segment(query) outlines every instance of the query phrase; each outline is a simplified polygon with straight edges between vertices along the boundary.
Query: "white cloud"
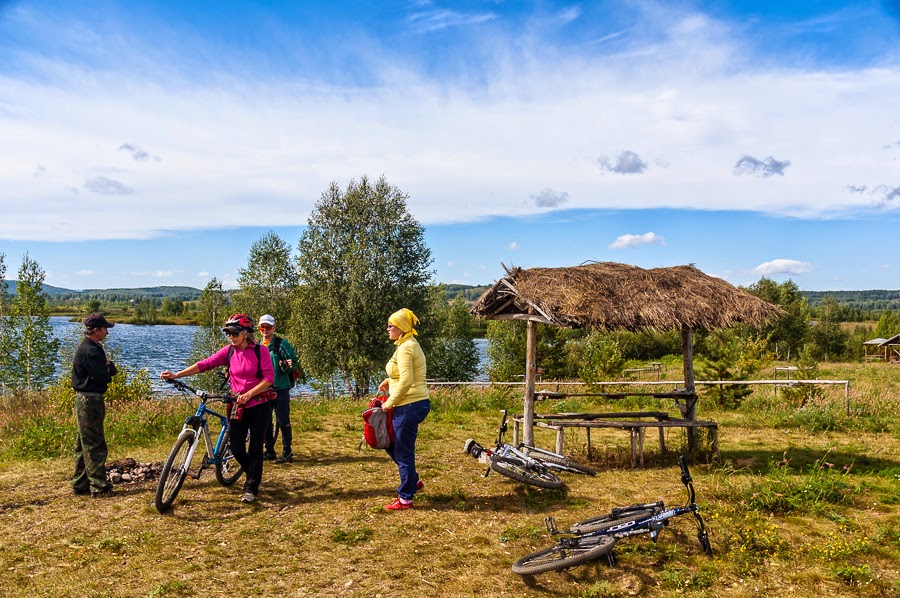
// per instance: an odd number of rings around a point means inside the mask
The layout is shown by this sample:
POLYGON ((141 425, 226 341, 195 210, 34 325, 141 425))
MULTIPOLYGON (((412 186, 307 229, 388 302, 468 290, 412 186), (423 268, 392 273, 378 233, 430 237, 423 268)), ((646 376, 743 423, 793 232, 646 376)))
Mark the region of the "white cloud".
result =
POLYGON ((614 160, 604 155, 597 158, 595 161, 602 173, 627 174, 641 174, 647 170, 648 164, 636 153, 628 149, 617 154, 614 160))
POLYGON ((88 270, 81 270, 76 273, 79 276, 92 276, 95 274, 95 270, 86 269, 88 270))
POLYGON ((161 278, 169 278, 173 276, 174 272, 170 270, 156 270, 158 271, 150 272, 151 276, 161 278))
POLYGON ((210 277, 209 273, 205 271, 202 271, 197 273, 197 277, 207 279, 210 277))
POLYGON ((642 245, 665 245, 665 238, 652 232, 648 232, 641 235, 627 234, 617 237, 615 241, 608 246, 611 249, 633 248, 642 245))
POLYGON ((733 173, 735 176, 746 175, 750 175, 762 177, 768 177, 774 175, 784 176, 784 172, 791 164, 791 160, 776 160, 771 155, 762 160, 748 155, 743 155, 735 164, 733 168, 733 173))
MULTIPOLYGON (((494 216, 524 216, 560 207, 521 201, 549 184, 566 186, 566 210, 659 208, 752 211, 806 217, 851 215, 874 210, 900 211, 895 159, 885 149, 885 123, 896 122, 896 99, 900 94, 900 67, 886 60, 877 67, 839 70, 790 68, 751 56, 739 30, 698 13, 680 13, 651 1, 637 26, 616 33, 613 44, 548 44, 538 30, 524 43, 516 31, 472 39, 473 67, 430 73, 417 61, 369 39, 355 70, 364 83, 291 75, 276 76, 247 64, 244 72, 223 61, 189 72, 197 57, 171 56, 144 32, 97 29, 98 23, 40 22, 42 39, 68 40, 77 30, 94 40, 128 39, 130 47, 115 48, 115 59, 89 71, 63 51, 58 56, 18 53, 16 70, 0 66, 0 189, 0 238, 14 240, 145 239, 169 231, 246 225, 247 202, 279 226, 302 226, 328 183, 381 174, 410 195, 409 210, 424 224, 477 221, 494 216), (771 155, 792 162, 785 176, 734 176, 735 159, 771 155), (96 213, 103 213, 115 226, 93 226, 96 213), (597 156, 605 157, 609 175, 598 170, 597 156), (602 154, 629 151, 628 160, 602 154), (42 210, 14 210, 19 205, 43 206, 42 210)), ((463 13, 425 7, 406 23, 419 31, 454 30, 498 20, 493 12, 463 13)))
POLYGON ((891 269, 891 265, 889 264, 883 264, 879 266, 880 269, 885 270, 891 269))
POLYGON ((545 188, 538 194, 534 194, 530 195, 530 200, 536 207, 543 208, 552 208, 559 207, 568 202, 569 198, 569 194, 566 192, 556 192, 549 188, 545 188))
POLYGON ((515 241, 513 241, 508 244, 507 248, 511 250, 515 250, 519 249, 519 243, 515 241))
POLYGON ((451 260, 450 259, 447 263, 447 266, 450 268, 452 268, 454 264, 455 263, 451 260))
POLYGON ((796 260, 784 259, 776 259, 771 261, 763 263, 752 269, 752 272, 757 275, 766 276, 777 274, 803 274, 811 271, 812 267, 811 263, 796 260))

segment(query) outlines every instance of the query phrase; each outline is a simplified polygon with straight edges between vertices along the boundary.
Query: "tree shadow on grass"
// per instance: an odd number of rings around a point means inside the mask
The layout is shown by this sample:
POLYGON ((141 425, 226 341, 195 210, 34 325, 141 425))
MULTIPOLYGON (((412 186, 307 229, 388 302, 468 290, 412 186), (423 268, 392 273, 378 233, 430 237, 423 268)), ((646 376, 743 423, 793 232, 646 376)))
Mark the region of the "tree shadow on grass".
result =
MULTIPOLYGON (((549 572, 538 575, 527 575, 521 576, 524 584, 531 590, 549 595, 571 595, 571 588, 574 583, 581 588, 589 584, 608 582, 613 589, 624 590, 624 595, 641 595, 650 588, 657 587, 657 580, 643 571, 637 568, 618 565, 610 565, 605 556, 594 561, 562 571, 549 572), (556 586, 562 583, 564 589, 557 589, 550 586, 556 586)), ((617 593, 609 595, 620 595, 617 593)))
POLYGON ((735 473, 760 474, 766 473, 770 468, 770 463, 775 463, 787 458, 793 471, 803 472, 808 471, 819 461, 823 459, 840 471, 847 466, 851 472, 858 474, 878 475, 883 472, 900 469, 900 461, 838 450, 826 450, 798 447, 782 450, 761 450, 749 449, 720 451, 720 463, 729 465, 735 469, 735 473))

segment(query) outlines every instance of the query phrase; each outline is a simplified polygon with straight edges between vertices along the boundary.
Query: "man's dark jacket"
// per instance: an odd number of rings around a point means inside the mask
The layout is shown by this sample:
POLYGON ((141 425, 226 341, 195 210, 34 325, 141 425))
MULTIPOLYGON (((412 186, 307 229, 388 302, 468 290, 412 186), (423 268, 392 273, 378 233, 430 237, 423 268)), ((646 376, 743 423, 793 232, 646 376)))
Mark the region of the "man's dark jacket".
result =
POLYGON ((108 362, 103 346, 89 338, 85 338, 77 349, 73 360, 72 375, 72 388, 77 391, 104 394, 117 370, 113 362, 108 362))

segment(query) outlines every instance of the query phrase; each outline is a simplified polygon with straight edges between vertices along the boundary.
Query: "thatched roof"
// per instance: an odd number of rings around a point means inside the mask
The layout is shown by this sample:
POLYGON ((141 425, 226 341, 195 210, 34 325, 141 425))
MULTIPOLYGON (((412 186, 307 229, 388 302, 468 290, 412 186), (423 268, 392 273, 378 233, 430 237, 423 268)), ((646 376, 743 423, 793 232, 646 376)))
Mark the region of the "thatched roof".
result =
POLYGON ((733 286, 724 280, 707 275, 691 265, 647 270, 626 264, 603 262, 570 267, 548 268, 514 268, 482 295, 470 311, 474 315, 488 319, 530 319, 560 326, 599 328, 610 330, 679 330, 683 328, 710 330, 725 328, 738 323, 759 325, 769 318, 782 313, 781 309, 733 286))

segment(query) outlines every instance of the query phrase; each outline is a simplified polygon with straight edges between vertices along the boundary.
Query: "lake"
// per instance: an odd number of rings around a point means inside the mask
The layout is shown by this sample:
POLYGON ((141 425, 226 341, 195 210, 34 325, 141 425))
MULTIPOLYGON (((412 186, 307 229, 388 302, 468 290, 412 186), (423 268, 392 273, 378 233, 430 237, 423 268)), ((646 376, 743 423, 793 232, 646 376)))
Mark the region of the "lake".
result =
MULTIPOLYGON (((162 384, 158 377, 160 372, 166 370, 177 371, 186 367, 192 340, 198 327, 186 325, 156 325, 152 326, 118 323, 111 331, 104 344, 111 351, 118 355, 117 362, 131 369, 147 370, 157 389, 162 389, 162 384)), ((52 316, 50 322, 55 336, 63 342, 68 342, 84 328, 81 322, 70 322, 68 317, 52 316)), ((477 380, 488 380, 485 373, 487 339, 475 339, 480 361, 480 370, 477 380)), ((295 387, 295 392, 314 393, 313 389, 306 385, 295 387)))

